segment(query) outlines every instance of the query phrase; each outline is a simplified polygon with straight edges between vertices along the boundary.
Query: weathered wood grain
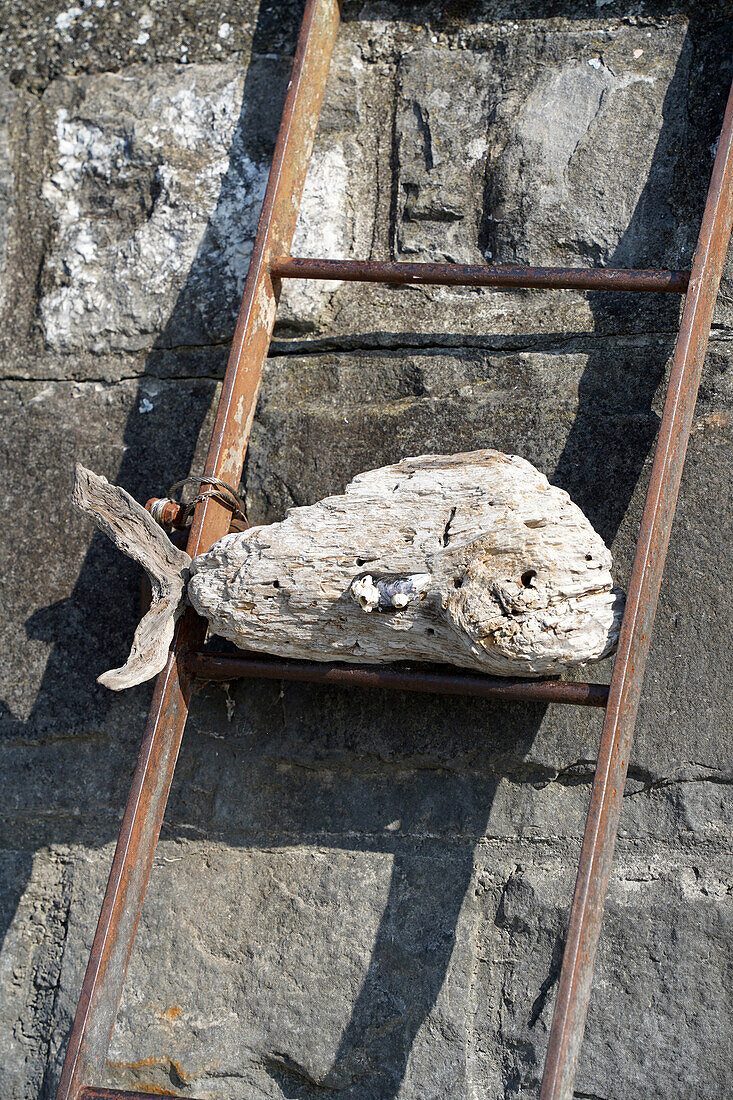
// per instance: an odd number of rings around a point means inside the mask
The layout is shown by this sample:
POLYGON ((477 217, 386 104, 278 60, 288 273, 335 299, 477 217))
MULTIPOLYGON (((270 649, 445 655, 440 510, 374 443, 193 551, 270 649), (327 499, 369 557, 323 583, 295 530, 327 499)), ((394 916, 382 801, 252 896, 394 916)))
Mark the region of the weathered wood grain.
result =
POLYGON ((208 619, 211 631, 247 649, 306 659, 374 663, 404 660, 446 663, 497 674, 525 676, 548 674, 609 655, 617 642, 624 597, 612 584, 610 552, 566 492, 553 486, 528 461, 488 449, 464 454, 408 458, 398 464, 361 474, 339 495, 291 511, 283 522, 226 536, 192 563, 188 595, 196 610, 208 619))
POLYGON ((609 655, 617 642, 624 595, 612 586, 610 553, 577 506, 524 459, 489 450, 449 456, 422 456, 359 475, 342 494, 290 512, 283 522, 227 535, 196 560, 174 547, 143 507, 124 491, 79 466, 72 498, 123 551, 145 567, 154 589, 151 608, 139 625, 127 664, 100 677, 102 683, 116 690, 150 679, 164 666, 175 622, 188 598, 214 632, 245 649, 304 659, 372 663, 400 661, 442 662, 497 674, 528 676, 551 673, 609 655))
POLYGON ((74 505, 87 514, 121 551, 143 566, 150 578, 152 593, 151 606, 136 630, 130 655, 124 666, 104 673, 98 679, 100 683, 115 690, 121 690, 154 677, 166 663, 176 620, 185 606, 185 589, 191 560, 188 554, 176 548, 146 510, 126 491, 77 463, 72 498, 74 505))

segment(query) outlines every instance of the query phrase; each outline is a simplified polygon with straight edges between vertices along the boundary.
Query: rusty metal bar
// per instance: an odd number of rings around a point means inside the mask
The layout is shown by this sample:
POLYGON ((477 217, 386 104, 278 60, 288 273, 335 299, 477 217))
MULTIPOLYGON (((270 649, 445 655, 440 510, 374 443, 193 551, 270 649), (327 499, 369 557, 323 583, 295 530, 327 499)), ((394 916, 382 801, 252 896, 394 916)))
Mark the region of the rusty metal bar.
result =
POLYGON ((604 708, 608 697, 608 685, 582 682, 575 683, 556 680, 528 680, 477 675, 441 669, 432 670, 394 667, 367 668, 309 661, 285 660, 268 656, 243 656, 203 652, 189 654, 185 659, 186 672, 194 679, 206 681, 226 681, 239 678, 260 678, 355 687, 373 687, 407 691, 487 698, 498 700, 546 703, 563 703, 604 708))
MULTIPOLYGON (((171 533, 175 532, 179 533, 187 530, 187 520, 188 506, 175 500, 164 498, 150 498, 145 505, 146 509, 160 525, 171 533)), ((234 520, 230 519, 229 532, 240 532, 248 528, 247 520, 239 519, 234 520)))
POLYGON ((490 287, 655 292, 685 294, 691 274, 687 271, 643 270, 612 268, 547 268, 506 265, 483 266, 446 263, 393 262, 279 257, 272 262, 270 270, 273 277, 282 278, 353 281, 408 285, 444 285, 490 287))
POLYGON ((101 1076, 152 863, 188 708, 189 684, 179 671, 176 654, 172 654, 157 681, 143 741, 126 808, 68 1046, 56 1100, 76 1100, 81 1086, 101 1076))
MULTIPOLYGON (((179 660, 190 648, 201 649, 206 625, 190 611, 179 623, 168 664, 157 681, 142 748, 127 805, 58 1088, 56 1100, 79 1100, 81 1090, 101 1078, 188 711, 189 682, 179 660)), ((270 257, 289 250, 313 143, 340 16, 339 0, 307 0, 281 123, 204 473, 238 484, 275 315, 277 291, 269 272, 270 257)), ((187 547, 192 556, 204 550, 229 530, 230 512, 210 497, 197 506, 187 547)))
POLYGON ((717 293, 733 224, 733 90, 732 86, 719 141, 676 346, 633 567, 592 790, 540 1094, 541 1100, 571 1100, 590 994, 593 966, 610 872, 636 716, 652 628, 681 476, 717 293))
MULTIPOLYGON (((153 1094, 140 1092, 106 1088, 97 1086, 84 1086, 79 1093, 79 1100, 161 1100, 161 1096, 172 1095, 158 1092, 153 1094)), ((185 1100, 195 1100, 187 1095, 185 1100)))

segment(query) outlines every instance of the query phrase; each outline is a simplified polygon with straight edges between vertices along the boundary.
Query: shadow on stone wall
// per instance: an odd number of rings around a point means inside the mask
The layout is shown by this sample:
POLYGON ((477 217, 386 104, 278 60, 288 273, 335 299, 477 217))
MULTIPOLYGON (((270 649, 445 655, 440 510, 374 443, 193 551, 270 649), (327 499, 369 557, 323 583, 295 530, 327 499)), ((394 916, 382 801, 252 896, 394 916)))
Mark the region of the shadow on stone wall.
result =
MULTIPOLYGON (((658 429, 658 418, 650 414, 656 392, 664 378, 665 368, 674 344, 672 337, 660 340, 652 353, 648 347, 634 349, 621 369, 611 369, 606 352, 591 351, 579 386, 577 413, 551 481, 567 490, 610 547, 629 506, 658 429), (609 411, 625 409, 627 416, 608 416, 609 411)), ((673 157, 673 143, 688 122, 676 119, 688 85, 692 46, 688 33, 662 106, 664 120, 646 182, 624 234, 608 261, 608 266, 640 268, 690 267, 692 247, 680 256, 679 229, 674 216, 676 194, 665 193, 664 181, 669 179, 667 165, 673 157)), ((672 333, 678 323, 682 299, 677 295, 613 294, 588 293, 597 332, 608 331, 615 319, 634 311, 639 332, 672 333)))
MULTIPOLYGON (((140 573, 117 553, 107 539, 94 532, 70 596, 37 611, 24 622, 28 639, 47 643, 51 647, 38 693, 27 719, 20 721, 0 699, 0 736, 7 741, 23 740, 39 745, 69 740, 79 761, 65 765, 63 773, 44 777, 56 791, 60 780, 88 794, 98 777, 105 786, 105 758, 114 757, 123 778, 118 807, 120 817, 143 730, 142 719, 126 744, 123 730, 116 729, 111 745, 105 728, 113 718, 119 701, 94 681, 100 672, 124 661, 139 615, 140 573), (100 599, 99 593, 113 589, 136 598, 100 599)), ((123 456, 114 479, 142 501, 165 492, 167 487, 190 471, 201 429, 214 398, 215 378, 223 373, 226 348, 202 348, 213 353, 199 379, 168 375, 182 384, 162 434, 152 417, 139 415, 138 406, 148 393, 144 380, 140 383, 123 436, 123 456)), ((245 72, 241 113, 235 129, 236 140, 243 135, 254 158, 270 161, 291 67, 290 61, 269 63, 265 81, 256 61, 270 53, 273 20, 290 25, 290 47, 293 51, 304 4, 300 0, 261 8, 252 42, 252 60, 245 72)), ((205 327, 197 297, 212 254, 220 245, 208 228, 166 325, 147 358, 144 376, 158 376, 163 359, 169 372, 171 358, 181 354, 186 374, 186 357, 197 351, 187 343, 192 314, 205 327)), ((120 818, 105 825, 86 811, 87 796, 81 795, 81 812, 69 829, 69 820, 44 828, 43 844, 74 842, 103 845, 116 839, 120 818)), ((0 912, 0 945, 4 940, 32 872, 33 853, 22 850, 7 888, 3 882, 0 912)), ((25 770, 13 776, 10 803, 38 805, 43 764, 34 776, 25 770)), ((222 177, 217 207, 228 204, 242 185, 234 163, 222 177)), ((59 1067, 49 1062, 37 1100, 49 1100, 54 1095, 59 1067)), ((48 1028, 59 1025, 54 1014, 55 993, 41 1011, 48 1028)), ((136 691, 141 720, 151 688, 145 687, 136 691)), ((219 311, 236 315, 238 301, 215 303, 219 311)), ((38 573, 43 576, 44 566, 39 561, 38 573)))

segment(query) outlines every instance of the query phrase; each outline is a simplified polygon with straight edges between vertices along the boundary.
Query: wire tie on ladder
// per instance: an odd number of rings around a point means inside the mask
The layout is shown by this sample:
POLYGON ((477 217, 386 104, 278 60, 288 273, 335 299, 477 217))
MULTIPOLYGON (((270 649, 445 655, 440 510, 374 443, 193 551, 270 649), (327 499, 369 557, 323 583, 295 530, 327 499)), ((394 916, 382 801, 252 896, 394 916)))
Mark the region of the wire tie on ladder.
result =
MULTIPOLYGON (((199 485, 206 484, 215 486, 215 488, 198 494, 185 508, 182 519, 182 525, 187 526, 197 504, 207 499, 213 499, 231 511, 233 519, 240 519, 247 523, 244 502, 231 485, 219 478, 200 475, 191 475, 175 483, 168 489, 168 496, 172 498, 174 493, 188 484, 194 484, 199 485)), ((153 518, 157 518, 153 509, 153 518)))

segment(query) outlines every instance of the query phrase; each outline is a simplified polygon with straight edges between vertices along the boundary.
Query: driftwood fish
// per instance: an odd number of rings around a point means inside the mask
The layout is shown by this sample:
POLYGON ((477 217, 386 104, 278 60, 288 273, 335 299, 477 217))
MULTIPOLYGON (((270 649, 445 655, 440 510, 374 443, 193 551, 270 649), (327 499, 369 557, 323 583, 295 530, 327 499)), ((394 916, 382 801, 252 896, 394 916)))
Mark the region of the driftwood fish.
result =
POLYGON ((72 500, 126 553, 146 568, 154 590, 151 608, 140 623, 127 664, 98 678, 116 691, 151 678, 164 667, 177 618, 188 602, 208 621, 210 631, 245 649, 310 660, 376 664, 399 661, 445 663, 496 675, 525 676, 546 675, 610 655, 618 641, 624 594, 612 586, 611 554, 579 508, 525 459, 488 449, 462 454, 419 456, 357 476, 340 495, 290 510, 282 522, 228 534, 195 559, 175 547, 145 509, 123 490, 78 465, 72 500))

